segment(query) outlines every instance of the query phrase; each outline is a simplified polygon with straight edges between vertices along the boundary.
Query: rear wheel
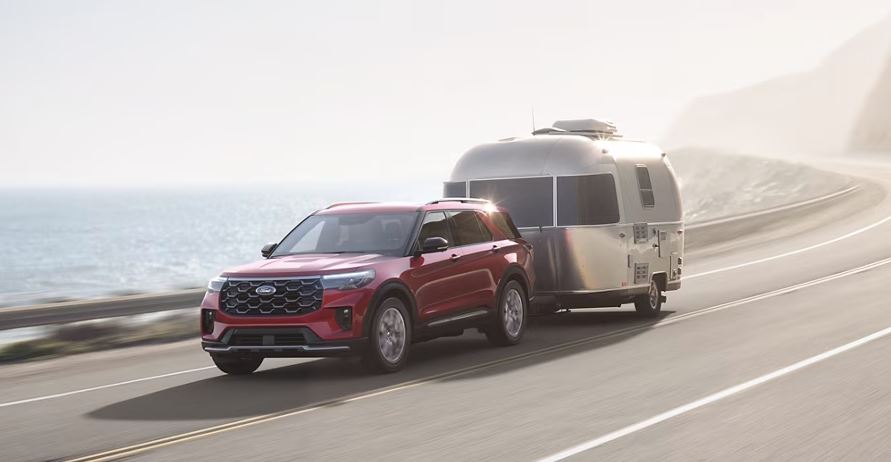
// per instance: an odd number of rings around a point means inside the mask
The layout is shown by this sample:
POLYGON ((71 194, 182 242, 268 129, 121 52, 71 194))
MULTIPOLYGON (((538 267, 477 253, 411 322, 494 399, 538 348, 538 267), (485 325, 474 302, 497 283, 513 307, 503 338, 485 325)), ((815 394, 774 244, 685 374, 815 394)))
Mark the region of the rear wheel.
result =
POLYGON ((502 289, 499 299, 495 318, 490 326, 486 330, 486 336, 492 344, 500 346, 509 346, 519 343, 525 331, 528 308, 528 302, 522 285, 514 280, 510 280, 502 289))
POLYGON ((411 337, 411 327, 407 310, 404 303, 399 298, 391 297, 382 301, 373 317, 368 337, 368 350, 365 355, 365 364, 374 371, 388 373, 397 371, 403 368, 406 364, 411 337))
POLYGON ((648 317, 653 317, 658 316, 661 311, 662 300, 663 294, 662 289, 655 278, 650 281, 650 283, 647 294, 638 295, 635 299, 635 308, 638 314, 648 317))
POLYGON ((263 357, 248 357, 211 355, 212 360, 221 371, 231 375, 244 375, 251 374, 259 368, 263 361, 263 357))

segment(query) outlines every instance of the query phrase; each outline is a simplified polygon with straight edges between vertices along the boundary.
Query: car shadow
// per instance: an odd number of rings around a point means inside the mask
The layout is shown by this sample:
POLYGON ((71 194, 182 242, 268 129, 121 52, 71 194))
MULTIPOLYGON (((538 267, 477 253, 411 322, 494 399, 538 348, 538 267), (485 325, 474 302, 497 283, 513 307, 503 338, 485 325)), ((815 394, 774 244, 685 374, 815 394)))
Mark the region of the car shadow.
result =
POLYGON ((461 337, 444 338, 413 345, 408 366, 400 373, 381 375, 370 374, 353 358, 328 358, 262 370, 248 376, 217 376, 180 385, 105 406, 89 413, 87 417, 112 420, 188 420, 229 419, 274 413, 316 404, 337 405, 344 398, 411 381, 432 378, 439 380, 471 379, 483 375, 498 374, 572 354, 602 348, 643 333, 672 312, 663 312, 659 318, 642 319, 632 311, 576 311, 531 318, 522 344, 506 348, 490 347, 484 335, 469 330, 461 337), (464 369, 468 374, 456 376, 450 374, 464 369), (492 362, 500 362, 485 368, 474 368, 492 362), (572 346, 554 351, 555 347, 567 344, 572 346))

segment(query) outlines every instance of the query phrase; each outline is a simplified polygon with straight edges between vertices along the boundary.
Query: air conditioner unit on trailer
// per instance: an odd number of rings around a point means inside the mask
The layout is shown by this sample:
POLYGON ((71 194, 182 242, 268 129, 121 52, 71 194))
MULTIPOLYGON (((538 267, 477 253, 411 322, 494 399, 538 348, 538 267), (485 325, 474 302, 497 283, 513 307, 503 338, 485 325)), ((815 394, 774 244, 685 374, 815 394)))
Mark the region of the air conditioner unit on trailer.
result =
POLYGON ((617 134, 617 130, 616 126, 612 121, 595 119, 573 119, 571 120, 562 120, 556 121, 553 125, 554 128, 570 132, 601 133, 611 135, 617 134))

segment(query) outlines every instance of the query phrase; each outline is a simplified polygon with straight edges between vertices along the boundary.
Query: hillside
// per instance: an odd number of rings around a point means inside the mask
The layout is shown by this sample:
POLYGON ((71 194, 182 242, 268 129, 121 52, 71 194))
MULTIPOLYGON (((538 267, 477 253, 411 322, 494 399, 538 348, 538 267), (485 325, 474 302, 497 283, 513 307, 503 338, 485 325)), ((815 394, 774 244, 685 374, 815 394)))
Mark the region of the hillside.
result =
MULTIPOLYGON (((663 143, 668 148, 692 146, 715 148, 721 151, 768 154, 788 154, 837 153, 848 149, 855 126, 867 117, 870 127, 889 118, 879 116, 887 113, 891 82, 878 91, 885 97, 884 103, 876 101, 876 83, 880 74, 887 73, 888 54, 891 50, 891 16, 852 38, 831 54, 813 70, 774 79, 729 93, 707 96, 694 100, 670 129, 663 143), (875 104, 869 106, 870 115, 860 116, 868 99, 875 104)), ((878 138, 888 141, 872 128, 864 128, 856 137, 856 143, 874 143, 878 138)))
POLYGON ((885 60, 885 68, 873 90, 869 93, 863 110, 852 133, 849 146, 851 151, 860 152, 873 152, 878 151, 891 152, 891 53, 885 60))
POLYGON ((670 153, 670 159, 679 179, 683 200, 685 220, 690 223, 703 221, 775 207, 807 200, 844 189, 852 183, 849 177, 816 169, 803 164, 772 159, 713 152, 701 149, 683 149, 670 153))

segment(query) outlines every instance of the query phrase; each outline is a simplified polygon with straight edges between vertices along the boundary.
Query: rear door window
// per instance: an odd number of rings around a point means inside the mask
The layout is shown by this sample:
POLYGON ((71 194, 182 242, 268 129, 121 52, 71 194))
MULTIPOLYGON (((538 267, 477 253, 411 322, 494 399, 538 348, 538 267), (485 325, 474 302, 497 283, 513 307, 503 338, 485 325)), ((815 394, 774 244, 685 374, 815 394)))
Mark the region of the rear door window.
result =
POLYGON ((594 175, 557 177, 558 226, 569 226, 594 225, 616 223, 620 220, 615 181, 611 174, 598 174, 594 175))
POLYGON ((553 212, 553 177, 533 177, 492 180, 476 180, 470 182, 469 197, 487 199, 508 211, 518 227, 522 228, 526 227, 553 226, 554 221, 553 212))
POLYGON ((477 212, 469 210, 465 211, 450 212, 453 234, 455 238, 455 245, 460 246, 469 245, 491 241, 492 235, 479 218, 477 212))
POLYGON ((643 208, 653 208, 655 204, 655 199, 650 176, 647 167, 644 165, 636 165, 636 171, 643 208))

